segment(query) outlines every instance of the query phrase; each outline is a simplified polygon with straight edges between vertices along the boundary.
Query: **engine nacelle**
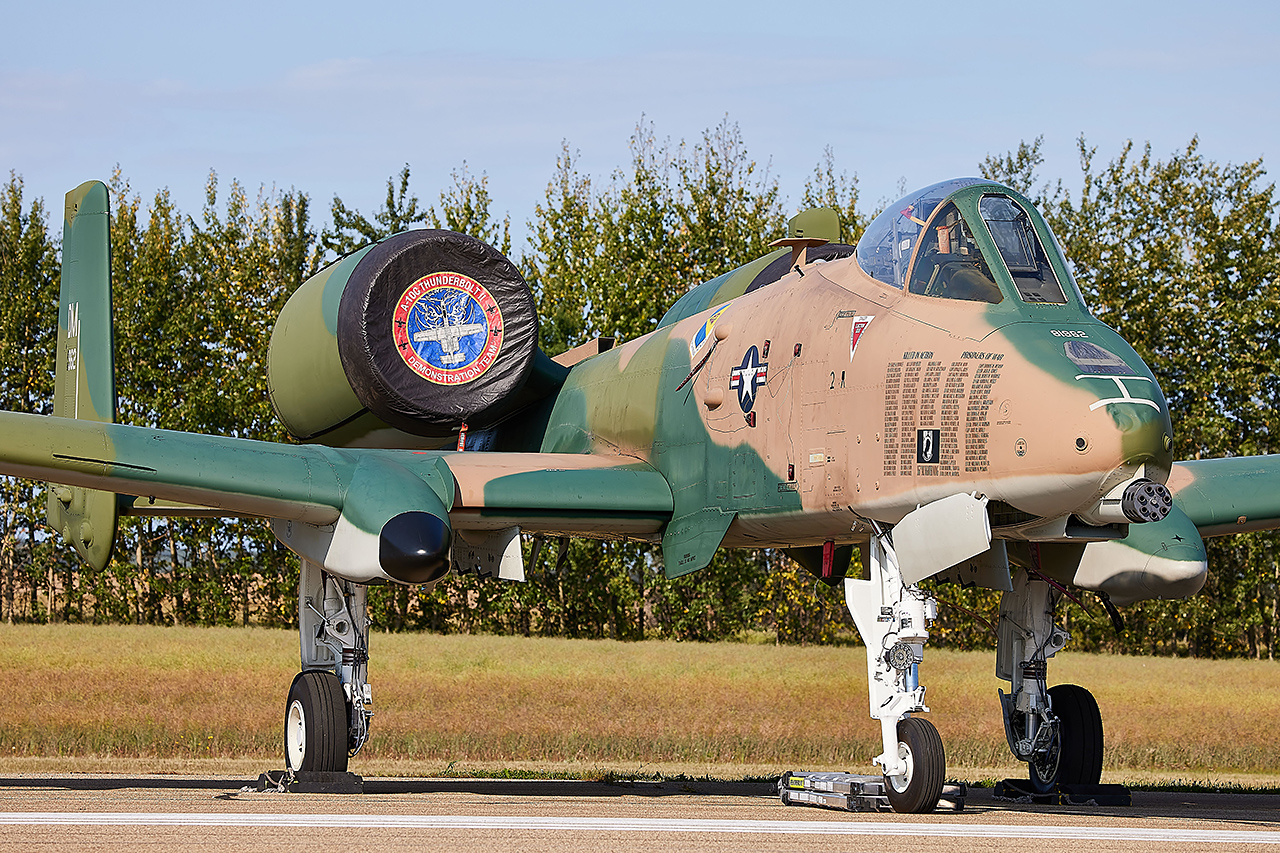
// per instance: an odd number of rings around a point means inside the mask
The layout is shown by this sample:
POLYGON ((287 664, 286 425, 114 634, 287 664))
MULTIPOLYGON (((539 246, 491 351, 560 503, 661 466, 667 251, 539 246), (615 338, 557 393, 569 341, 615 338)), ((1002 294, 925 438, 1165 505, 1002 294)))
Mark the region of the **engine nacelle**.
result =
POLYGON ((292 436, 312 440, 360 416, 366 410, 397 429, 419 436, 445 437, 463 425, 480 430, 497 422, 521 405, 519 398, 537 354, 538 320, 532 296, 519 271, 504 255, 476 238, 440 229, 402 232, 338 260, 303 283, 285 305, 274 327, 268 354, 268 385, 275 411, 292 436))

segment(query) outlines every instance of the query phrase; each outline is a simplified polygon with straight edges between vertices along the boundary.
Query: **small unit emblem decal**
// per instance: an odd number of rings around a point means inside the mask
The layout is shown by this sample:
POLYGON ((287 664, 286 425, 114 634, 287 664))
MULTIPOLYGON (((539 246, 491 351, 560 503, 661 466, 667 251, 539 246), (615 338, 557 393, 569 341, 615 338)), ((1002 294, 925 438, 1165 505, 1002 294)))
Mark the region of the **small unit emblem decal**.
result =
POLYGON ((713 332, 717 321, 720 316, 727 308, 728 304, 722 306, 708 317, 708 318, 695 334, 689 344, 690 350, 690 358, 693 358, 713 332))
POLYGON ((860 339, 874 318, 874 315, 853 316, 852 321, 850 344, 850 360, 852 361, 860 339))

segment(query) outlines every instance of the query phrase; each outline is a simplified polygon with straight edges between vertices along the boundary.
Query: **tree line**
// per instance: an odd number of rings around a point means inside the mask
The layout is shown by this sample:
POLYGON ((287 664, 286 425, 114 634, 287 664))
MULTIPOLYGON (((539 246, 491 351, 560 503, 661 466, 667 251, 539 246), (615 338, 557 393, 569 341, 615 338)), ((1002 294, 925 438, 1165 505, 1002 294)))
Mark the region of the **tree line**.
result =
MULTIPOLYGON (((1079 175, 1042 182, 1040 138, 977 164, 982 174, 1019 189, 1038 203, 1063 246, 1094 314, 1129 340, 1156 373, 1173 410, 1177 459, 1276 452, 1277 200, 1261 161, 1220 165, 1204 156, 1196 140, 1164 159, 1130 144, 1106 162, 1081 138, 1079 175)), ((288 440, 271 411, 266 388, 266 347, 275 317, 293 290, 328 261, 359 246, 409 227, 441 227, 469 233, 512 255, 511 217, 496 215, 486 178, 463 165, 433 201, 425 204, 411 191, 409 166, 390 179, 382 208, 366 215, 333 198, 325 226, 315 222, 310 196, 299 191, 251 193, 210 173, 202 210, 185 215, 162 189, 144 202, 119 171, 112 177, 112 250, 119 412, 121 422, 277 441, 288 440)), ((567 144, 557 158, 543 198, 527 220, 527 245, 514 257, 532 287, 541 320, 541 346, 551 355, 602 334, 628 340, 652 330, 663 311, 690 287, 766 253, 792 211, 823 204, 840 212, 845 242, 855 242, 876 210, 859 199, 857 178, 839 169, 829 148, 791 204, 774 176, 751 157, 737 127, 726 120, 691 142, 663 140, 643 121, 630 140, 631 161, 606 177, 585 174, 567 144)), ((655 548, 634 543, 572 541, 562 555, 550 542, 529 565, 525 585, 451 576, 431 591, 394 585, 371 590, 371 615, 380 629, 516 633, 556 636, 720 640, 757 632, 786 643, 852 642, 855 635, 840 593, 816 581, 779 552, 722 551, 707 570, 668 581, 655 548)), ((0 618, 7 620, 289 626, 296 623, 297 564, 258 520, 123 518, 112 566, 90 571, 44 525, 44 486, 0 477, 0 618)), ((1273 656, 1280 573, 1276 534, 1257 533, 1211 541, 1209 582, 1201 596, 1180 602, 1145 602, 1125 608, 1126 629, 1119 633, 1088 595, 1063 612, 1079 648, 1199 656, 1273 656)), ((12 173, 0 193, 0 403, 6 410, 50 412, 60 270, 58 223, 41 199, 25 200, 22 178, 12 173)), ((943 586, 934 643, 960 648, 989 648, 998 594, 943 586)))

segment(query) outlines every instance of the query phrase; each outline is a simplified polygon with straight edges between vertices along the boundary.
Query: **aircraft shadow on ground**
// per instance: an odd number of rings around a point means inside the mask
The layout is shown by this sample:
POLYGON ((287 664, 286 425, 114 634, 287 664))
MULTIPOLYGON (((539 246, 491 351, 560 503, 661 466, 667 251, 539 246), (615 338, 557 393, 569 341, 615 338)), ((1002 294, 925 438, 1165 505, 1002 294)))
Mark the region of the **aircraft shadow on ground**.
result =
MULTIPOLYGON (((592 798, 700 796, 724 796, 777 802, 775 783, 688 779, 616 781, 445 778, 379 779, 364 780, 363 796, 454 793, 509 798, 592 798)), ((1121 807, 1036 805, 995 799, 991 788, 970 788, 964 812, 938 812, 937 815, 1036 814, 1049 818, 1067 815, 1094 815, 1133 820, 1174 819, 1265 828, 1280 826, 1280 796, 1269 794, 1148 791, 1135 792, 1133 806, 1121 807)), ((72 791, 155 790, 216 790, 215 799, 227 800, 266 795, 257 791, 257 778, 148 777, 126 776, 0 777, 0 789, 59 789, 72 791)), ((851 813, 799 807, 795 811, 820 811, 834 819, 851 813)), ((272 794, 288 798, 315 796, 306 794, 272 794)), ((357 797, 361 795, 328 794, 324 797, 357 797)))
MULTIPOLYGON (((528 780, 451 778, 387 779, 364 779, 363 795, 391 795, 445 793, 463 793, 498 796, 557 797, 597 797, 707 795, 757 797, 776 797, 776 785, 770 782, 723 782, 714 780, 678 779, 659 781, 642 780, 609 782, 574 780, 528 780)), ((211 790, 234 794, 243 793, 245 788, 257 788, 258 780, 254 778, 141 777, 133 776, 105 777, 25 777, 0 777, 0 788, 50 788, 80 791, 102 791, 132 789, 147 790, 211 790)))

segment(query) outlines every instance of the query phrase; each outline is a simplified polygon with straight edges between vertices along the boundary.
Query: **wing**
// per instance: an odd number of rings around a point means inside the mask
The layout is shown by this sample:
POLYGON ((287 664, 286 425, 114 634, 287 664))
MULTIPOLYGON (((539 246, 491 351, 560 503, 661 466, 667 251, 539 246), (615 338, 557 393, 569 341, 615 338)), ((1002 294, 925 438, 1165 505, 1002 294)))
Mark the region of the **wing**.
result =
POLYGON ((250 516, 270 519, 279 538, 295 552, 348 579, 363 582, 392 579, 412 583, 426 582, 427 569, 413 566, 411 558, 442 558, 454 530, 484 532, 520 529, 551 534, 611 538, 654 539, 671 515, 673 497, 664 477, 648 465, 628 458, 573 454, 451 452, 333 448, 317 445, 292 445, 0 411, 0 474, 50 481, 55 484, 139 496, 133 509, 141 513, 154 504, 157 514, 250 516), (409 553, 409 563, 387 568, 399 552, 409 553))
POLYGON ((1177 505, 1191 519, 1202 537, 1208 537, 1276 528, 1280 526, 1280 455, 1193 460, 1175 463, 1168 484, 1177 505))

